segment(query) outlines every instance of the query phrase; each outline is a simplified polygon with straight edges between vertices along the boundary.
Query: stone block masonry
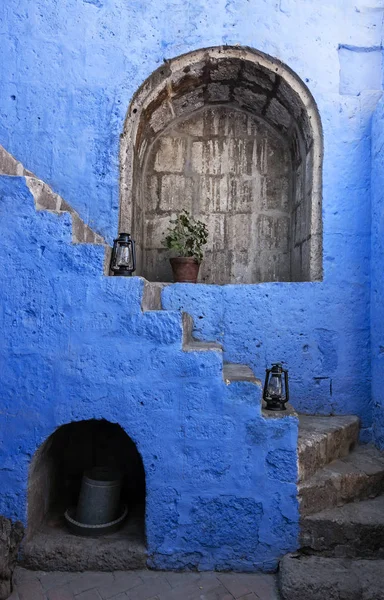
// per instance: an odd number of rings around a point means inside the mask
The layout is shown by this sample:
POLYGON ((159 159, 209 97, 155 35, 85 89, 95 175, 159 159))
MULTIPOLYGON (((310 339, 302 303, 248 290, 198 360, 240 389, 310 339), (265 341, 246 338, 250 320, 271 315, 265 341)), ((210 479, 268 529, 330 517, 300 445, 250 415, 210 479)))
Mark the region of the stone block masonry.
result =
POLYGON ((146 168, 144 197, 152 199, 145 212, 145 227, 143 275, 150 281, 169 281, 171 276, 168 254, 161 243, 171 218, 185 208, 208 225, 209 238, 200 276, 202 282, 220 284, 229 282, 240 283, 277 279, 290 280, 289 232, 290 222, 289 202, 290 170, 291 161, 288 149, 275 133, 262 122, 245 113, 222 106, 208 108, 174 126, 158 139, 151 152, 146 168))
POLYGON ((120 225, 132 229, 138 248, 137 272, 153 281, 170 281, 171 275, 168 260, 170 253, 160 245, 170 218, 182 209, 204 218, 211 236, 201 274, 204 283, 254 283, 266 281, 322 280, 322 234, 321 211, 322 141, 320 118, 314 101, 305 85, 279 62, 261 53, 244 48, 222 46, 192 52, 169 61, 166 68, 161 67, 150 76, 136 93, 129 108, 121 143, 121 194, 120 225))

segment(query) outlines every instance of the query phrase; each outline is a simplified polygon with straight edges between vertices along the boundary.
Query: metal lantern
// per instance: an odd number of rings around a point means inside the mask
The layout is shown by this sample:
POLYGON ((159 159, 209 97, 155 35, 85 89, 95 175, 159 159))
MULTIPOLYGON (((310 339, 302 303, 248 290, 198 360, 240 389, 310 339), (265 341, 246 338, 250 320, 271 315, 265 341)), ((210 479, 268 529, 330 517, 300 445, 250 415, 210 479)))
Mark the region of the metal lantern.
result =
POLYGON ((136 268, 136 264, 135 243, 129 233, 119 233, 119 236, 114 241, 110 267, 115 276, 131 276, 136 268))
POLYGON ((265 401, 267 410, 278 411, 286 410, 285 405, 289 400, 288 371, 282 367, 282 363, 273 363, 271 368, 266 369, 266 375, 263 392, 263 400, 265 401))

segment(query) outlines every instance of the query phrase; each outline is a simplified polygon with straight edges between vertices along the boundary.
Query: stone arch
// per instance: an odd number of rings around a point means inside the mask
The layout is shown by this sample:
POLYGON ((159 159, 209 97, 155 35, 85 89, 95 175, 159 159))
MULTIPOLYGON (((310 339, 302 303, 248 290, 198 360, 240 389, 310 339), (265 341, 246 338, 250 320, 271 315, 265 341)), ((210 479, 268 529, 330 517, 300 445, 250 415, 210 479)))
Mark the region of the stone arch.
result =
POLYGON ((322 168, 323 151, 321 121, 312 95, 297 75, 280 61, 249 48, 225 46, 197 50, 166 62, 149 77, 134 95, 127 114, 120 149, 120 230, 129 230, 137 241, 138 273, 152 280, 170 280, 167 255, 160 242, 170 217, 185 208, 209 223, 210 246, 203 264, 202 281, 209 283, 255 283, 261 281, 314 281, 322 279, 322 168))
MULTIPOLYGON (((140 551, 145 555, 145 502, 146 498, 145 475, 143 462, 135 443, 119 424, 102 419, 91 419, 72 422, 60 426, 42 443, 33 456, 29 471, 27 513, 27 543, 25 549, 26 560, 29 564, 42 568, 50 564, 49 552, 53 552, 57 545, 61 549, 53 560, 57 560, 55 568, 68 568, 76 558, 76 549, 82 552, 82 568, 104 568, 97 564, 97 555, 85 556, 88 547, 80 548, 79 543, 77 548, 65 539, 66 529, 63 517, 66 508, 77 505, 83 473, 93 467, 110 467, 121 472, 123 476, 121 502, 128 505, 129 516, 123 530, 136 548, 141 545, 140 551), (33 543, 34 535, 40 533, 44 536, 42 541, 33 543), (51 541, 45 555, 44 543, 48 534, 51 541)), ((110 544, 112 555, 117 555, 111 535, 110 544)), ((113 567, 113 560, 120 560, 113 556, 109 559, 113 567)), ((118 561, 114 567, 119 568, 118 561)))

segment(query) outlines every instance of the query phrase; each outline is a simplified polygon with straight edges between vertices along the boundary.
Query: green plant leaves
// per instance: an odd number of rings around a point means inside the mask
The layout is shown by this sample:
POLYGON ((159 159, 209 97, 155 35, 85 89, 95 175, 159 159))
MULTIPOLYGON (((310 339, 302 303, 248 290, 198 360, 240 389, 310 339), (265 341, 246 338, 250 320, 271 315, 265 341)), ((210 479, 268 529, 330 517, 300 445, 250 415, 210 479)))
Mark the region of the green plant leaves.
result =
POLYGON ((179 257, 194 257, 200 263, 203 257, 203 246, 207 243, 208 235, 208 230, 206 226, 203 222, 193 218, 188 211, 184 210, 175 218, 169 222, 174 226, 168 228, 168 233, 162 243, 167 248, 176 252, 179 257))

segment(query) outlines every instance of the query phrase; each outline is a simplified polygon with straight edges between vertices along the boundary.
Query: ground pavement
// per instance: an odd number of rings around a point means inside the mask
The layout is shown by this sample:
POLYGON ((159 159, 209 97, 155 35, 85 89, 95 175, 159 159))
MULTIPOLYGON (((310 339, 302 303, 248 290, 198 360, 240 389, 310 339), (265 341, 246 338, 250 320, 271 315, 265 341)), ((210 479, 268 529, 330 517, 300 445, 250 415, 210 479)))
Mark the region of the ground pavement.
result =
POLYGON ((100 572, 89 572, 79 573, 30 571, 17 567, 14 576, 14 590, 9 600, 280 600, 276 588, 276 577, 272 575, 256 574, 219 573, 206 572, 202 573, 189 572, 185 573, 150 571, 146 570, 104 573, 100 572))

